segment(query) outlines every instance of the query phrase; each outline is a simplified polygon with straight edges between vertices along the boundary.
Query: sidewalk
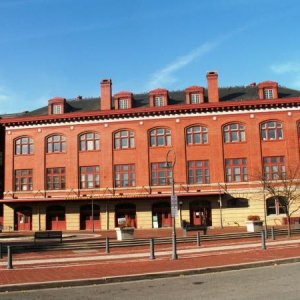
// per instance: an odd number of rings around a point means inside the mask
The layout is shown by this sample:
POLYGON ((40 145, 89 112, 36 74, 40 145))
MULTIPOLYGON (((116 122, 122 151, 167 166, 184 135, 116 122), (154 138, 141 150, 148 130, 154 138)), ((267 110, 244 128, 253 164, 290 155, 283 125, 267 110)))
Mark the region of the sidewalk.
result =
POLYGON ((13 269, 7 270, 7 257, 0 260, 0 292, 6 291, 77 285, 94 284, 164 277, 227 270, 265 265, 273 265, 286 262, 300 261, 300 239, 296 234, 293 238, 279 237, 276 241, 267 240, 267 250, 262 250, 260 238, 255 238, 248 240, 234 240, 207 242, 203 241, 199 248, 195 243, 183 244, 178 244, 178 260, 171 260, 171 245, 161 245, 155 247, 155 259, 151 261, 149 247, 143 247, 117 248, 111 249, 111 253, 106 254, 104 249, 98 250, 94 249, 79 251, 73 251, 69 250, 56 252, 51 251, 21 254, 14 254, 13 259, 13 269))

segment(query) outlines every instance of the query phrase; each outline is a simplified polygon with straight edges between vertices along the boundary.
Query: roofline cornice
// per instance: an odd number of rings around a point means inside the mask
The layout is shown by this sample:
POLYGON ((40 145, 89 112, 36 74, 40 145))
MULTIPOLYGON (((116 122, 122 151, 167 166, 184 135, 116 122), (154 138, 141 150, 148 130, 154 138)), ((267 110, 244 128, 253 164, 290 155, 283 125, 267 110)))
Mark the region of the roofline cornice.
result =
POLYGON ((30 116, 26 117, 22 116, 13 118, 4 118, 0 119, 0 124, 3 126, 7 126, 33 124, 39 124, 56 123, 70 121, 99 120, 103 120, 119 118, 124 118, 122 119, 145 116, 156 116, 169 115, 181 113, 204 112, 216 112, 241 110, 260 109, 287 107, 298 107, 300 104, 300 97, 294 97, 292 98, 285 98, 266 100, 231 101, 212 103, 174 105, 170 105, 162 107, 147 107, 126 109, 98 111, 92 111, 76 113, 67 113, 59 115, 30 116))

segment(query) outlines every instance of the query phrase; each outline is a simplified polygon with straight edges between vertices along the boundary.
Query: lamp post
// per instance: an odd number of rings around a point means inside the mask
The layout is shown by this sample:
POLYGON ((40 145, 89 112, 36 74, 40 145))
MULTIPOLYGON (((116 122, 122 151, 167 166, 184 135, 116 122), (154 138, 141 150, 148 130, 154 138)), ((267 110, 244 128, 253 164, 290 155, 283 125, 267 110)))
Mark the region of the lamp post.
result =
POLYGON ((267 213, 266 202, 265 187, 265 182, 263 185, 263 194, 264 210, 264 214, 265 230, 265 237, 268 238, 268 233, 267 218, 267 213))
POLYGON ((177 214, 178 210, 178 202, 177 197, 175 193, 174 178, 174 168, 176 161, 176 152, 172 149, 167 152, 166 159, 166 165, 165 167, 169 170, 171 170, 171 181, 172 187, 171 204, 171 208, 172 228, 172 259, 174 260, 178 259, 176 245, 176 233, 175 218, 177 214))

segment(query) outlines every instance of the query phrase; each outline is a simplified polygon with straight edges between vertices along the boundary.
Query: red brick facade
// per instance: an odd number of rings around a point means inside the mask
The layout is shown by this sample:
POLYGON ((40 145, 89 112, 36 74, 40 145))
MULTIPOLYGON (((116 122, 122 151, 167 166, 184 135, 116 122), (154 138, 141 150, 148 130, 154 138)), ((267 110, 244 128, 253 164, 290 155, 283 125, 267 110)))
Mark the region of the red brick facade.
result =
MULTIPOLYGON (((187 212, 185 218, 193 218, 192 204, 198 201, 198 207, 203 201, 203 207, 217 208, 220 195, 224 193, 224 185, 229 190, 254 189, 258 187, 258 174, 262 172, 262 162, 264 157, 284 157, 285 166, 299 165, 299 143, 298 135, 300 92, 295 91, 288 97, 280 97, 277 83, 265 82, 257 86, 247 87, 248 93, 256 95, 250 99, 231 99, 231 91, 218 90, 218 74, 210 71, 207 75, 208 83, 208 97, 204 95, 204 88, 195 86, 186 89, 182 94, 181 103, 174 95, 163 89, 153 90, 148 96, 148 105, 141 106, 133 94, 127 91, 111 96, 111 80, 103 80, 101 84, 102 97, 98 101, 98 108, 70 110, 73 104, 83 108, 86 100, 68 101, 62 98, 56 98, 49 100, 48 114, 34 113, 0 120, 5 129, 5 177, 3 203, 8 207, 7 220, 4 212, 4 222, 13 223, 14 229, 23 229, 15 224, 19 220, 15 210, 29 210, 30 219, 42 210, 46 216, 46 221, 39 221, 35 228, 53 229, 55 218, 57 228, 70 229, 88 229, 87 224, 80 226, 84 213, 80 208, 90 205, 92 198, 101 216, 97 228, 105 229, 112 228, 117 225, 117 217, 135 218, 134 227, 153 227, 153 210, 161 212, 164 220, 168 225, 169 211, 168 204, 171 191, 169 179, 158 178, 154 180, 153 176, 162 177, 163 171, 157 171, 158 164, 166 161, 167 152, 171 149, 176 152, 176 162, 174 170, 175 191, 187 212), (51 213, 51 206, 58 210, 62 207, 67 210, 63 212, 76 220, 73 227, 67 223, 59 227, 60 214, 51 213), (190 93, 199 93, 199 104, 190 104, 190 93), (274 89, 272 99, 264 99, 264 88, 274 89), (155 95, 163 97, 163 104, 155 107, 155 95), (48 189, 52 180, 65 181, 57 183, 58 189, 48 189), (128 99, 128 107, 120 108, 119 99, 128 99), (63 109, 54 113, 51 107, 55 104, 63 105, 63 109), (134 213, 134 209, 126 208, 126 204, 135 205, 138 217, 129 215, 134 213), (196 176, 200 176, 193 185, 189 176, 196 176), (149 217, 143 215, 144 209, 150 213, 150 220, 141 219, 149 217), (114 213, 115 222, 110 221, 109 212, 114 213), (14 210, 14 222, 9 214, 9 209, 14 210), (64 172, 55 178, 52 172, 64 172), (128 173, 127 168, 133 165, 134 170, 128 173), (91 170, 81 167, 100 167, 91 170), (232 162, 244 164, 229 166, 232 162), (152 184, 155 182, 165 182, 165 184, 152 184), (206 180, 202 179, 207 169, 206 180), (201 165, 205 160, 206 168, 201 165)), ((210 211, 207 222, 214 225, 210 211)), ((199 209, 197 216, 206 211, 199 209)), ((32 224, 27 229, 34 229, 32 224)))

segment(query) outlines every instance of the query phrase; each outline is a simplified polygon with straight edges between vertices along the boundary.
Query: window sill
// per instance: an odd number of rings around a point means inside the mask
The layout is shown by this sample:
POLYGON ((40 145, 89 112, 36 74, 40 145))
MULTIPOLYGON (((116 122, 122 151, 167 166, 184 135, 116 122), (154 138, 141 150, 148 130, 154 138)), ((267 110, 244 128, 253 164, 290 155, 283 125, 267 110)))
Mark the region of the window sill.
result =
POLYGON ((102 151, 99 149, 97 150, 80 150, 77 152, 82 153, 87 153, 88 152, 89 153, 94 152, 98 152, 102 151))
POLYGON ((67 154, 67 152, 50 152, 48 153, 47 151, 46 155, 52 155, 63 154, 67 154))

